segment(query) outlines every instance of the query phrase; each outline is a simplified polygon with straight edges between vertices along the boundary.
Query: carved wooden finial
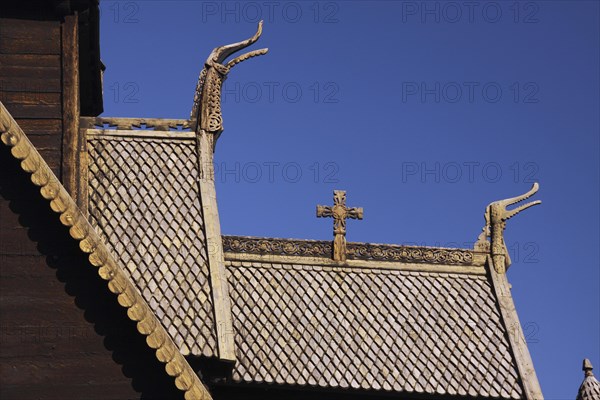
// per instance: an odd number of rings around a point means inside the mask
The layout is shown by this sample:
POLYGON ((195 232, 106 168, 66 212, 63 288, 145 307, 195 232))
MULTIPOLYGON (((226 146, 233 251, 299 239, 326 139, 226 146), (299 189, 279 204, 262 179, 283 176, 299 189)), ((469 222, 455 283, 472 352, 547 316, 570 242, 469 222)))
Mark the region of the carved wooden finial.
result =
POLYGON ((346 207, 346 191, 334 190, 334 206, 327 206, 317 205, 317 217, 332 217, 334 220, 334 228, 333 259, 336 261, 346 261, 346 241, 345 237, 346 233, 346 218, 363 220, 363 207, 356 207, 350 208, 346 207))
POLYGON ((215 137, 211 138, 213 145, 220 134, 223 130, 223 121, 221 111, 221 92, 223 83, 232 67, 241 62, 253 57, 259 56, 267 53, 268 49, 265 48, 248 52, 226 62, 224 61, 231 55, 255 43, 260 37, 262 33, 262 27, 263 21, 260 20, 256 33, 249 39, 228 45, 218 47, 213 50, 205 62, 204 67, 200 74, 195 93, 190 119, 192 123, 192 129, 196 131, 200 130, 215 137))
POLYGON ((584 371, 586 377, 589 376, 593 376, 593 367, 590 360, 588 359, 584 359, 583 362, 582 370, 584 371))
POLYGON ((531 197, 538 191, 539 187, 538 183, 534 183, 531 189, 526 193, 520 196, 494 202, 487 206, 485 214, 485 218, 486 224, 475 245, 475 250, 482 251, 491 251, 495 269, 499 273, 505 273, 511 263, 508 250, 503 237, 503 233, 506 226, 506 221, 526 209, 536 205, 541 204, 541 201, 534 201, 517 207, 508 211, 507 207, 521 202, 531 197), (488 242, 489 237, 492 243, 488 242))

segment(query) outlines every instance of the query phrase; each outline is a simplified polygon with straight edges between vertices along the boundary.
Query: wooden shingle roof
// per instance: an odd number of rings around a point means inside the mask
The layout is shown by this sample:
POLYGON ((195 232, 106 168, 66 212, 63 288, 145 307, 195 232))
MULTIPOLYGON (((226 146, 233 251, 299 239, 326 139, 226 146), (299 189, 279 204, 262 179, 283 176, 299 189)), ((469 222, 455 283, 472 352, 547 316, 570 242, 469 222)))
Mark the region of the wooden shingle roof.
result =
POLYGON ((541 393, 514 308, 505 272, 496 270, 490 249, 481 243, 474 249, 462 249, 347 243, 347 261, 331 260, 332 242, 283 239, 224 236, 216 248, 208 243, 209 214, 218 224, 218 213, 202 202, 206 182, 195 133, 183 131, 93 127, 86 131, 89 213, 93 226, 118 258, 124 270, 184 356, 231 360, 231 374, 221 378, 222 385, 247 384, 325 390, 354 390, 422 396, 460 396, 468 398, 541 399, 541 393), (222 265, 225 290, 216 296, 213 275, 222 265), (219 333, 218 316, 231 315, 232 327, 219 333), (220 348, 230 334, 233 358, 223 358, 220 348))
POLYGON ((134 137, 116 135, 108 130, 100 135, 89 135, 87 143, 89 158, 89 212, 92 225, 100 232, 110 248, 120 259, 130 277, 184 354, 210 357, 216 355, 216 343, 212 297, 210 292, 204 224, 198 186, 198 164, 194 136, 184 133, 157 136, 157 132, 142 133, 134 137))
POLYGON ((518 399, 523 398, 523 391, 502 320, 491 286, 482 268, 473 268, 473 273, 430 272, 370 267, 343 268, 327 265, 240 261, 229 261, 227 265, 233 306, 234 326, 239 359, 233 370, 233 380, 248 383, 259 382, 331 388, 377 390, 411 393, 518 399))

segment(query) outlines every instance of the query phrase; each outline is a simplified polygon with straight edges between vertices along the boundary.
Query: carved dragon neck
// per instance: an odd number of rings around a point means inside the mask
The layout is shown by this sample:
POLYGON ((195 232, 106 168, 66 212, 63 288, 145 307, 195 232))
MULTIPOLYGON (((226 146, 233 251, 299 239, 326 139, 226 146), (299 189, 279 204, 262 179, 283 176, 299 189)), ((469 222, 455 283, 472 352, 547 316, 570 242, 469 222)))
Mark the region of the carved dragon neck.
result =
POLYGON ((535 182, 531 189, 526 193, 520 196, 494 202, 490 204, 486 207, 485 218, 486 223, 482 230, 475 245, 475 250, 489 252, 491 253, 495 268, 497 273, 505 273, 511 263, 509 253, 503 235, 506 225, 506 221, 526 209, 536 205, 541 204, 541 201, 534 201, 520 206, 510 210, 507 207, 521 202, 533 196, 539 189, 539 185, 535 182))
POLYGON ((212 136, 211 140, 213 144, 213 152, 216 140, 223 130, 223 121, 221 107, 221 98, 222 86, 229 72, 234 65, 253 57, 262 55, 267 53, 267 48, 251 51, 235 58, 225 63, 225 59, 237 52, 255 43, 260 37, 262 33, 262 20, 258 25, 257 31, 253 37, 243 41, 215 48, 208 57, 200 74, 195 92, 193 105, 190 117, 191 125, 197 133, 201 131, 212 136))

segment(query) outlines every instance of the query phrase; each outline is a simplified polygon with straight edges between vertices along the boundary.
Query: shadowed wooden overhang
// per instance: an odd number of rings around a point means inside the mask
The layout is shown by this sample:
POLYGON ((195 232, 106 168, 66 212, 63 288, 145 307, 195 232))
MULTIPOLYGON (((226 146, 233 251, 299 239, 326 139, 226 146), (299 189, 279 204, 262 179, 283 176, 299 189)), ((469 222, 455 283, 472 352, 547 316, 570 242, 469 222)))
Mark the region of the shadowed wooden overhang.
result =
POLYGON ((11 148, 12 156, 21 161, 21 168, 31 174, 31 180, 34 185, 39 186, 41 196, 48 200, 50 208, 59 215, 60 222, 69 228, 70 237, 79 242, 80 249, 87 254, 91 264, 98 268, 98 275, 108 282, 108 290, 117 295, 116 299, 120 305, 126 308, 128 317, 137 323, 137 330, 144 336, 149 347, 156 350, 156 358, 165 365, 165 370, 168 375, 173 377, 176 387, 185 393, 185 399, 212 399, 209 393, 160 322, 124 271, 123 266, 119 264, 68 193, 2 103, 0 101, 0 130, 2 143, 11 148))

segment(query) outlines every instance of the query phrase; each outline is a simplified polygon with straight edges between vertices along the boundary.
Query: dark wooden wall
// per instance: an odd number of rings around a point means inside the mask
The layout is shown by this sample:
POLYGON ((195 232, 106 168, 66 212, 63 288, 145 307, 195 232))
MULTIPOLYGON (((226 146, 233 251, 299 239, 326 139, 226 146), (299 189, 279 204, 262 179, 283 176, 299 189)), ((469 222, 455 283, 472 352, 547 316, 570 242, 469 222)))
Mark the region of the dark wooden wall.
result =
MULTIPOLYGON (((0 145, 0 399, 87 399, 180 398, 181 394, 136 329, 98 275, 58 220, 58 215, 50 211, 48 205, 4 145, 0 145)), ((56 174, 60 175, 69 118, 65 118, 65 96, 73 96, 72 86, 64 84, 73 71, 65 71, 65 40, 76 40, 65 32, 65 19, 37 20, 0 18, 0 98, 56 174)))
POLYGON ((55 172, 60 173, 62 129, 61 64, 61 23, 57 21, 37 21, 0 18, 0 99, 11 113, 55 172))

